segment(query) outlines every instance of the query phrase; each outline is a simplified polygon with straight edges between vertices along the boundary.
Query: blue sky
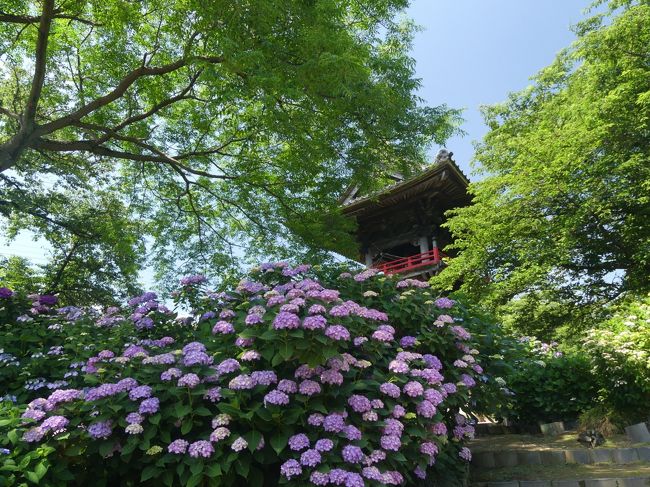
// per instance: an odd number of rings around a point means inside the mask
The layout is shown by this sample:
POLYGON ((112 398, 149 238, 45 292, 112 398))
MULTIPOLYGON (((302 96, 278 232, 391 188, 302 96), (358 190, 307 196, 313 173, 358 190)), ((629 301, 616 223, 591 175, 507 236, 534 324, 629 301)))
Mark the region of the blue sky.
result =
MULTIPOLYGON (((406 14, 424 29, 415 36, 412 54, 416 61, 417 76, 423 81, 420 96, 430 105, 447 104, 453 108, 465 108, 463 129, 468 135, 451 139, 447 144, 461 168, 469 175, 473 150, 472 141, 479 140, 487 132, 479 112, 479 106, 504 101, 509 92, 520 90, 530 84, 529 78, 553 60, 557 52, 571 43, 574 37, 569 27, 583 17, 582 12, 589 4, 591 0, 413 0, 406 14)), ((46 260, 43 243, 33 241, 28 234, 22 234, 10 246, 0 239, 0 255, 19 255, 32 259, 34 263, 43 264, 46 260)), ((439 149, 435 147, 431 152, 431 159, 439 149)), ((150 281, 148 272, 144 279, 150 281)))
MULTIPOLYGON (((509 92, 518 91, 530 84, 529 78, 552 62, 557 52, 571 44, 575 37, 569 27, 583 18, 583 11, 592 0, 413 0, 407 14, 424 29, 415 36, 412 54, 416 61, 417 76, 422 80, 421 96, 430 105, 447 104, 453 108, 465 108, 463 130, 468 134, 463 137, 455 137, 447 143, 447 148, 454 152, 454 159, 468 175, 473 152, 472 141, 481 139, 486 131, 479 110, 480 105, 497 103, 505 100, 509 92)), ((432 157, 438 151, 432 150, 432 157)))

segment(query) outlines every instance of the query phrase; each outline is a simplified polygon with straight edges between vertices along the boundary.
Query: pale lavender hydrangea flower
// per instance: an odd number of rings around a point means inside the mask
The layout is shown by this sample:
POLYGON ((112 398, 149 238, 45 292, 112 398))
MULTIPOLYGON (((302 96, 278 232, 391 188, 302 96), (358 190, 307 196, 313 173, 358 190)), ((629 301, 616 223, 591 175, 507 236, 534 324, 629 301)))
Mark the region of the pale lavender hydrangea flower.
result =
POLYGON ((269 404, 274 405, 285 405, 289 404, 289 395, 277 390, 273 390, 266 394, 263 401, 266 408, 269 404))
POLYGON ((189 373, 184 375, 178 380, 177 385, 180 387, 184 387, 193 388, 200 384, 200 380, 199 376, 193 373, 189 373))
POLYGON ((214 403, 215 402, 219 401, 222 397, 221 392, 221 388, 219 387, 215 387, 206 391, 203 397, 203 398, 208 400, 214 403))
POLYGON ((273 322, 274 329, 294 329, 300 327, 300 318, 296 315, 292 313, 288 312, 279 312, 276 316, 273 322))
POLYGON ((344 419, 341 414, 335 413, 329 415, 324 418, 323 425, 325 431, 334 432, 338 432, 342 431, 345 427, 345 423, 344 419))
POLYGON ((277 383, 277 377, 274 371, 270 370, 266 370, 264 371, 255 371, 251 373, 251 378, 257 383, 255 384, 261 385, 268 386, 274 383, 277 383))
POLYGON ((203 458, 208 458, 214 453, 214 449, 212 445, 209 441, 199 440, 189 445, 188 452, 191 457, 196 458, 202 457, 203 458))
POLYGON ((321 472, 315 471, 311 473, 310 480, 313 485, 320 486, 328 485, 329 483, 329 475, 330 474, 321 472))
POLYGON ((230 436, 231 433, 229 429, 224 426, 219 426, 213 431, 212 432, 210 436, 210 441, 215 442, 215 443, 225 439, 230 436))
POLYGON ((408 373, 409 371, 409 367, 407 363, 402 361, 396 360, 394 360, 389 363, 389 371, 396 373, 408 373))
POLYGON ((229 383, 228 387, 233 390, 246 390, 253 389, 257 384, 255 380, 250 376, 246 374, 242 374, 233 378, 229 383))
POLYGON ((393 398, 397 398, 399 397, 401 392, 399 387, 395 384, 391 383, 383 383, 380 387, 380 392, 387 395, 388 396, 393 398))
POLYGON ((302 469, 298 461, 294 459, 290 459, 281 465, 280 471, 282 475, 288 479, 291 479, 292 477, 300 475, 302 473, 302 469))
POLYGON ((238 452, 243 450, 248 447, 248 443, 244 438, 240 437, 239 437, 232 443, 231 448, 232 450, 238 452))
POLYGON ((424 391, 423 385, 418 382, 414 381, 410 381, 402 388, 405 394, 411 397, 417 397, 422 395, 424 391))
POLYGON ((69 424, 69 420, 62 416, 56 415, 45 419, 41 425, 42 430, 47 431, 52 431, 53 433, 57 433, 65 430, 68 424, 69 424))
POLYGON ((298 387, 295 381, 287 379, 283 379, 279 381, 277 388, 279 391, 284 392, 288 394, 293 394, 297 392, 298 392, 298 387))
POLYGON ((312 380, 303 380, 299 386, 299 393, 310 396, 321 392, 321 385, 316 382, 312 380))
POLYGON ((343 376, 339 371, 331 369, 323 371, 320 378, 322 383, 326 384, 341 385, 343 382, 343 376))
POLYGON ((467 447, 463 447, 459 452, 459 457, 468 462, 471 461, 472 457, 471 451, 467 447))
POLYGON ((350 340, 350 334, 348 330, 344 326, 340 325, 333 325, 327 327, 324 332, 326 336, 336 341, 341 341, 341 340, 345 341, 350 340))
POLYGON ((326 318, 321 315, 315 315, 306 317, 303 321, 302 327, 306 329, 312 330, 321 329, 325 328, 327 322, 326 318))
POLYGON ((176 454, 184 454, 187 450, 189 443, 185 440, 181 439, 177 439, 169 444, 167 449, 169 453, 176 454))

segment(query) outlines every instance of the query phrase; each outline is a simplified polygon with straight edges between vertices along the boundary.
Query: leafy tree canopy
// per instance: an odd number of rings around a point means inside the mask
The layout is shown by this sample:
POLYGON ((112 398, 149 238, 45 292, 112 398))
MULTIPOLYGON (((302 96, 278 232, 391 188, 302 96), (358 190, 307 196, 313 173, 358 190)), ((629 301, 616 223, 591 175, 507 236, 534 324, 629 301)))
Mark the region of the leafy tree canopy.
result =
POLYGON ((502 309, 518 327, 531 332, 531 319, 537 322, 533 332, 547 332, 570 317, 588 324, 600 306, 627 292, 648 290, 650 270, 650 5, 649 1, 612 1, 606 10, 576 25, 577 40, 534 78, 534 85, 510 96, 505 103, 484 108, 484 117, 490 129, 483 142, 477 145, 476 163, 484 179, 471 185, 474 205, 454 211, 448 226, 457 238, 454 246, 461 253, 437 279, 437 284, 449 287, 461 280, 463 289, 502 309))
MULTIPOLYGON (((281 256, 289 249, 316 253, 325 248, 341 249, 350 244, 349 226, 335 210, 337 197, 346 184, 379 185, 385 173, 398 170, 407 174, 423 162, 427 143, 444 141, 454 130, 459 113, 444 106, 424 107, 414 93, 419 85, 408 50, 414 26, 394 20, 408 0, 136 0, 1 0, 0 5, 0 139, 0 211, 14 229, 31 228, 46 236, 66 234, 57 267, 62 267, 68 250, 90 233, 130 269, 137 264, 146 237, 159 275, 200 269, 211 274, 232 267, 237 256, 263 253, 281 256), (105 219, 116 215, 113 205, 121 205, 122 219, 104 240, 105 219), (125 230, 126 239, 116 248, 116 232, 125 230), (87 218, 80 230, 77 225, 83 213, 87 218), (137 230, 123 228, 129 220, 137 230)), ((121 264, 113 269, 128 277, 121 264)))

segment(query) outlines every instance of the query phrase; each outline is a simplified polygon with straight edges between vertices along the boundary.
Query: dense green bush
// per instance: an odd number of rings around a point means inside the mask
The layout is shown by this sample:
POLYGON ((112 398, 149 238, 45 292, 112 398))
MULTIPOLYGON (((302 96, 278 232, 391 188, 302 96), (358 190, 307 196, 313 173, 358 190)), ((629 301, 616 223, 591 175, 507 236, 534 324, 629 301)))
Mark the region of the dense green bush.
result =
POLYGON ((594 376, 599 383, 598 398, 599 404, 617 418, 624 418, 624 422, 631 423, 648 419, 650 408, 650 296, 636 299, 631 299, 610 319, 600 326, 589 331, 580 348, 589 358, 594 376))
POLYGON ((2 358, 14 368, 1 377, 7 398, 0 424, 0 446, 5 454, 0 460, 0 474, 8 485, 40 481, 40 485, 272 485, 276 483, 359 486, 419 482, 422 477, 461 477, 471 454, 462 442, 473 435, 473 428, 459 412, 471 413, 478 381, 485 380, 474 338, 463 326, 472 320, 461 306, 446 298, 437 298, 423 282, 375 276, 372 271, 337 276, 335 283, 317 282, 306 266, 264 265, 232 292, 208 293, 201 275, 185 278, 175 299, 193 312, 182 319, 159 303, 152 292, 131 300, 128 307, 96 313, 74 309, 55 310, 54 298, 33 296, 30 310, 21 310, 21 297, 2 295, 0 338, 5 345, 2 358))
POLYGON ((590 362, 584 354, 578 353, 560 352, 555 343, 547 344, 529 337, 524 337, 520 340, 523 346, 523 355, 515 362, 513 374, 508 377, 508 384, 513 392, 510 408, 513 419, 527 423, 547 422, 577 419, 582 412, 594 406, 597 396, 597 384, 592 374, 590 362))

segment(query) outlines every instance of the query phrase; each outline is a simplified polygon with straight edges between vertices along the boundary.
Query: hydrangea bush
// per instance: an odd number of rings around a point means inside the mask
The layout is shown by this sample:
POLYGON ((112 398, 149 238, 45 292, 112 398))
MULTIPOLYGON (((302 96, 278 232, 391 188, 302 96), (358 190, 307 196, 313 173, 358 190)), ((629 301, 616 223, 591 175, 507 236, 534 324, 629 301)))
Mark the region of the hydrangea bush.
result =
POLYGON ((193 312, 182 319, 160 304, 152 292, 133 299, 124 310, 111 309, 102 314, 79 311, 74 317, 53 309, 32 309, 12 322, 6 318, 12 296, 4 296, 5 331, 26 326, 43 330, 33 349, 57 347, 57 355, 31 358, 27 350, 4 351, 17 363, 44 358, 56 362, 49 375, 43 370, 44 387, 28 388, 29 374, 12 377, 8 395, 30 400, 25 406, 5 402, 0 438, 5 456, 0 471, 12 486, 26 480, 51 485, 253 485, 400 485, 421 483, 424 478, 461 478, 472 455, 463 442, 474 435, 473 427, 467 419, 477 381, 484 377, 472 334, 463 326, 468 317, 452 299, 435 297, 424 282, 377 276, 374 271, 340 275, 335 282, 319 282, 307 266, 290 267, 284 264, 264 264, 231 292, 209 293, 202 276, 188 276, 174 298, 193 312))

